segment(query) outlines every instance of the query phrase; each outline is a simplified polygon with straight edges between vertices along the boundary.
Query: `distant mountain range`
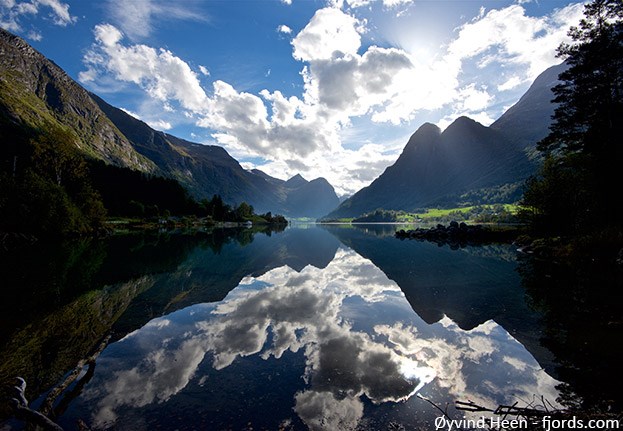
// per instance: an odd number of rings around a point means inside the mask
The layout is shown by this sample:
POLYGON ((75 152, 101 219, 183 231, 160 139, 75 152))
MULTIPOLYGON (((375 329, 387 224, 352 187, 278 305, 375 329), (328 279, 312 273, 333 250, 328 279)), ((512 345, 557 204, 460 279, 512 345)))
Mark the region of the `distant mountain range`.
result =
POLYGON ((236 205, 244 201, 254 206, 256 212, 273 212, 295 217, 318 217, 334 209, 340 203, 333 188, 323 177, 309 181, 298 175, 285 182, 259 171, 247 171, 221 147, 193 143, 153 129, 143 122, 110 105, 100 98, 84 89, 55 64, 18 37, 0 28, 0 128, 3 144, 0 154, 4 154, 8 146, 26 142, 39 131, 52 127, 67 130, 75 137, 74 145, 87 157, 118 166, 175 179, 185 186, 196 199, 209 198, 218 193, 226 203, 236 205))
POLYGON ((368 186, 357 192, 324 218, 329 219, 358 216, 378 209, 411 211, 433 207, 452 207, 460 205, 516 201, 521 195, 521 184, 534 172, 539 161, 534 145, 547 134, 554 108, 552 88, 558 81, 558 76, 566 67, 565 63, 548 69, 539 76, 522 98, 488 128, 468 117, 460 117, 442 132, 437 126, 428 123, 423 125, 412 135, 399 158, 368 186))

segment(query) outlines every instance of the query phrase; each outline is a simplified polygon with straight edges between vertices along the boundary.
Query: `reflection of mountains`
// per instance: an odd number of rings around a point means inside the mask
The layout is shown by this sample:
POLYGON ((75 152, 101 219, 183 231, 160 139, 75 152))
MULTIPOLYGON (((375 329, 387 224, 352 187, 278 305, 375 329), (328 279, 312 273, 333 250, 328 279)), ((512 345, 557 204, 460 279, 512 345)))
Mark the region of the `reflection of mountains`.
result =
MULTIPOLYGON (((332 260, 340 242, 326 232, 290 229, 279 233, 254 234, 251 230, 224 229, 209 234, 175 235, 150 235, 146 234, 112 237, 104 241, 88 241, 63 244, 40 244, 35 247, 22 249, 4 257, 0 263, 0 276, 5 284, 6 295, 0 309, 0 355, 3 359, 0 369, 0 383, 6 386, 14 375, 24 376, 29 385, 30 396, 34 396, 50 386, 90 351, 112 329, 115 339, 141 327, 152 318, 193 303, 220 301, 246 276, 262 274, 276 267, 287 265, 298 271, 309 264, 324 269, 332 260)), ((0 408, 0 417, 7 413, 0 408)))
POLYGON ((279 266, 288 265, 298 272, 308 264, 322 269, 331 262, 339 245, 338 241, 329 234, 313 230, 290 229, 270 236, 256 235, 242 245, 238 242, 222 240, 216 252, 205 241, 217 239, 214 235, 199 243, 174 270, 160 275, 151 288, 134 299, 124 317, 114 326, 115 332, 119 336, 141 326, 152 318, 196 303, 215 302, 224 299, 228 292, 237 286, 245 276, 257 276, 279 266))
POLYGON ((405 429, 420 429, 422 424, 434 420, 436 411, 426 412, 422 401, 410 398, 420 389, 439 402, 451 402, 459 396, 489 405, 527 399, 536 392, 555 400, 557 382, 547 375, 523 347, 495 322, 490 321, 470 331, 462 330, 447 318, 434 325, 428 325, 412 311, 397 285, 368 260, 349 249, 341 248, 323 270, 309 265, 299 272, 283 265, 256 277, 246 277, 220 302, 190 306, 156 319, 112 345, 100 356, 93 380, 63 419, 64 423, 74 423, 77 417, 91 418, 96 428, 134 429, 148 421, 167 429, 212 429, 281 429, 286 422, 289 429, 304 429, 303 422, 312 431, 355 429, 387 429, 391 422, 403 425, 405 429))
POLYGON ((552 372, 552 354, 539 343, 542 328, 541 315, 530 308, 525 298, 525 293, 521 286, 521 279, 516 270, 516 261, 508 259, 511 246, 487 246, 454 250, 431 243, 414 241, 400 241, 393 237, 373 237, 358 229, 344 229, 334 226, 325 226, 326 229, 362 256, 370 260, 401 288, 414 311, 429 324, 437 322, 446 315, 463 329, 469 330, 489 320, 494 320, 522 343, 548 372, 552 372))

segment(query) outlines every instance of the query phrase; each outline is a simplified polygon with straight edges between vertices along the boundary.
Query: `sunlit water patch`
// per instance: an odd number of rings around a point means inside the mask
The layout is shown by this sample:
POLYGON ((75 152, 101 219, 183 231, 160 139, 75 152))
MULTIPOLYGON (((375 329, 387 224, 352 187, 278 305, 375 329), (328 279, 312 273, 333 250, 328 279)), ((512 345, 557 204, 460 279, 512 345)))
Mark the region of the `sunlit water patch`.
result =
POLYGON ((431 423, 439 413, 414 395, 419 393, 441 405, 461 398, 488 405, 529 401, 536 395, 555 402, 557 381, 545 373, 527 350, 492 319, 466 332, 446 317, 430 326, 414 313, 398 285, 368 260, 350 249, 339 248, 333 260, 323 269, 308 265, 298 272, 285 265, 255 277, 246 277, 221 302, 194 305, 154 320, 108 347, 98 360, 96 375, 61 420, 68 425, 80 417, 98 429, 151 429, 157 426, 167 429, 240 429, 249 425, 256 429, 345 429, 386 427, 391 423, 409 427, 431 423))

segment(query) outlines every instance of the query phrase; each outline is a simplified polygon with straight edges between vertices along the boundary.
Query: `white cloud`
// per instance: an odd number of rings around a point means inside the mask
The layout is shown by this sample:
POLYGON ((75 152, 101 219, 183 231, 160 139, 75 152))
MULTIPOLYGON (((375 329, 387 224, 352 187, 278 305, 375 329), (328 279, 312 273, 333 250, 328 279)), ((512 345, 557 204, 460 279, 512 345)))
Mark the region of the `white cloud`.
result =
POLYGON ((476 88, 475 84, 470 84, 459 90, 458 95, 459 101, 457 110, 473 112, 487 108, 493 99, 493 96, 488 93, 485 86, 479 89, 476 88))
POLYGON ((43 38, 42 34, 38 31, 34 30, 30 30, 27 35, 28 38, 35 41, 41 41, 43 38))
MULTIPOLYGON (((390 8, 394 8, 400 6, 405 6, 413 3, 415 0, 382 0, 383 6, 390 8)), ((370 5, 371 3, 381 1, 379 0, 346 0, 349 6, 353 8, 357 8, 370 5)))
POLYGON ((488 60, 493 62, 519 65, 527 67, 526 77, 531 80, 547 68, 559 62, 555 56, 555 50, 560 43, 568 39, 567 32, 570 25, 575 25, 582 16, 583 5, 579 3, 570 5, 555 11, 551 16, 537 17, 527 16, 524 8, 520 5, 514 5, 501 9, 490 11, 480 18, 464 25, 459 29, 458 36, 448 47, 448 54, 451 58, 461 61, 483 55, 491 56, 488 60))
POLYGON ((69 10, 69 5, 58 0, 35 0, 34 4, 42 6, 46 6, 52 9, 52 13, 50 15, 56 25, 65 26, 72 23, 76 21, 77 18, 70 15, 69 10))
MULTIPOLYGON (((26 1, 2 0, 0 3, 0 27, 13 32, 21 32, 23 29, 22 20, 30 16, 36 16, 42 11, 48 11, 48 18, 56 25, 64 27, 75 22, 77 18, 69 13, 69 4, 63 2, 59 0, 36 0, 26 1)), ((42 39, 41 33, 36 30, 30 30, 27 35, 30 39, 38 41, 42 39)))
POLYGON ((292 29, 286 25, 284 24, 277 26, 277 31, 281 33, 287 34, 291 34, 292 33, 292 29))
POLYGON ((207 22, 209 19, 204 13, 192 7, 193 2, 173 2, 165 0, 108 0, 106 7, 108 14, 114 22, 130 39, 135 40, 148 37, 154 30, 158 20, 177 20, 207 22))
POLYGON ((324 8, 318 10, 307 25, 295 38, 292 42, 294 48, 293 53, 294 58, 303 61, 328 60, 335 56, 339 57, 356 54, 361 44, 361 39, 357 29, 359 22, 353 17, 336 8, 324 8))
POLYGON ((200 64, 199 69, 202 75, 206 76, 210 76, 210 72, 209 71, 205 66, 201 65, 200 64))
POLYGON ((513 89, 520 85, 524 83, 524 82, 520 77, 516 76, 511 76, 508 80, 497 86, 497 90, 500 91, 505 91, 513 89))
MULTIPOLYGON (((349 194, 368 184, 394 160, 406 140, 390 151, 383 147, 384 142, 368 142, 364 139, 345 149, 344 139, 352 128, 364 123, 369 128, 385 125, 402 126, 416 123, 420 114, 433 115, 440 126, 448 124, 460 115, 467 115, 488 126, 501 113, 491 108, 509 101, 496 99, 497 92, 504 91, 512 95, 544 69, 556 63, 555 49, 566 37, 567 28, 578 19, 582 11, 581 5, 571 5, 556 11, 549 17, 529 17, 522 6, 515 4, 502 9, 482 10, 477 17, 457 28, 454 38, 436 55, 424 55, 397 48, 362 45, 368 23, 336 7, 318 9, 309 22, 292 40, 292 57, 301 62, 301 74, 304 90, 300 96, 288 96, 280 90, 264 90, 257 94, 239 91, 229 83, 219 80, 213 81, 209 92, 201 87, 197 73, 207 76, 208 70, 202 65, 196 74, 187 63, 166 49, 158 49, 142 44, 124 44, 124 33, 108 23, 95 28, 96 43, 83 59, 88 69, 80 73, 80 80, 96 86, 104 72, 112 73, 117 80, 138 85, 152 98, 160 101, 167 110, 174 110, 174 101, 202 127, 207 129, 216 143, 222 145, 237 158, 261 157, 264 161, 254 166, 281 178, 300 172, 310 177, 325 176, 342 194, 349 194)), ((166 10, 162 3, 141 0, 128 7, 139 8, 138 16, 155 17, 159 12, 144 12, 148 5, 158 11, 166 10)), ((194 19, 196 15, 187 11, 177 14, 182 19, 194 19)), ((150 117, 174 125, 171 118, 150 117)), ((408 2, 388 1, 386 7, 408 2)), ((287 33, 289 27, 281 25, 276 30, 287 33)), ((362 6, 363 2, 351 1, 350 7, 362 6)), ((148 25, 138 33, 151 31, 148 25)), ((401 135, 412 134, 412 128, 401 135)))
POLYGON ((84 61, 88 69, 79 75, 86 82, 95 80, 99 70, 103 69, 113 74, 117 80, 137 84, 147 92, 151 97, 161 101, 166 106, 170 100, 176 101, 185 109, 193 111, 202 110, 206 103, 207 97, 200 84, 196 73, 191 70, 188 64, 165 49, 158 50, 145 45, 134 45, 127 47, 122 44, 123 34, 115 27, 109 24, 100 24, 95 27, 94 31, 96 42, 84 56, 84 61))
POLYGON ((147 121, 147 124, 151 127, 156 130, 165 131, 171 129, 172 127, 171 123, 160 119, 160 120, 151 121, 147 121))

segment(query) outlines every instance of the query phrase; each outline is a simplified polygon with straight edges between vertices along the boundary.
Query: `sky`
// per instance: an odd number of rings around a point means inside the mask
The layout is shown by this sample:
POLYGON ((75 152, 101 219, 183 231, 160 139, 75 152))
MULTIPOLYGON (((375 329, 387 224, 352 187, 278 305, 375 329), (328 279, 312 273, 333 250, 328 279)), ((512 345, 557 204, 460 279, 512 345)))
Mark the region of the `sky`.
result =
POLYGON ((488 125, 515 103, 542 71, 562 61, 555 54, 560 42, 570 41, 566 32, 582 18, 583 3, 574 1, 538 0, 243 0, 0 0, 0 26, 21 36, 84 87, 156 129, 195 142, 222 146, 247 169, 258 169, 283 180, 299 173, 308 180, 325 177, 341 196, 350 195, 371 182, 396 160, 413 132, 426 121, 438 125, 442 130, 462 114, 488 125))

